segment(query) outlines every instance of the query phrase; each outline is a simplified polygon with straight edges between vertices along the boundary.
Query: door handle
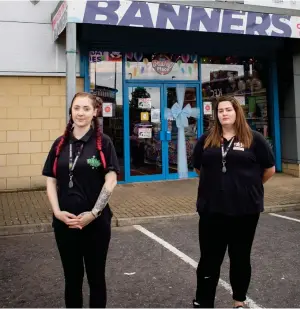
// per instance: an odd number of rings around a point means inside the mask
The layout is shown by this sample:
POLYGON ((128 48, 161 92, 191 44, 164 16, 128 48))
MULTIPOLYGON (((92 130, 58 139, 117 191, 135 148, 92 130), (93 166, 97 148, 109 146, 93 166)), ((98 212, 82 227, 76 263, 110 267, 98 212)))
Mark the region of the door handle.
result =
POLYGON ((169 131, 165 131, 167 132, 160 131, 159 137, 161 141, 166 141, 164 140, 168 141, 171 141, 171 132, 169 131))
POLYGON ((166 133, 166 139, 167 141, 171 141, 171 133, 172 132, 168 131, 166 133))

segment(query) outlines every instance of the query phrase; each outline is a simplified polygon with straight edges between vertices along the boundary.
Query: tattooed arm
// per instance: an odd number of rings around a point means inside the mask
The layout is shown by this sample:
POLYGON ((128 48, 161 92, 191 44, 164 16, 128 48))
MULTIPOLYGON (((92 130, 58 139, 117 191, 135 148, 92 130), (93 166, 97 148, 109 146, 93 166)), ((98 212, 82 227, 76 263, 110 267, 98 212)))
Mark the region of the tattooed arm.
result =
POLYGON ((118 158, 114 147, 110 138, 104 134, 102 138, 103 138, 103 148, 105 153, 106 163, 106 170, 110 171, 105 175, 105 183, 92 210, 88 212, 79 215, 79 223, 76 228, 82 228, 87 225, 100 215, 102 211, 106 206, 111 196, 113 191, 117 184, 117 174, 119 173, 120 169, 118 162, 118 158))
POLYGON ((115 172, 111 171, 112 172, 107 173, 105 177, 105 183, 101 191, 93 209, 91 211, 82 213, 78 216, 79 222, 75 225, 70 228, 77 228, 81 229, 83 228, 90 223, 96 218, 101 215, 102 210, 104 209, 108 202, 116 185, 117 185, 117 176, 115 172))
POLYGON ((115 172, 111 171, 112 172, 107 173, 105 177, 105 183, 101 191, 93 209, 91 211, 94 216, 94 217, 98 217, 107 204, 117 183, 117 176, 115 172))

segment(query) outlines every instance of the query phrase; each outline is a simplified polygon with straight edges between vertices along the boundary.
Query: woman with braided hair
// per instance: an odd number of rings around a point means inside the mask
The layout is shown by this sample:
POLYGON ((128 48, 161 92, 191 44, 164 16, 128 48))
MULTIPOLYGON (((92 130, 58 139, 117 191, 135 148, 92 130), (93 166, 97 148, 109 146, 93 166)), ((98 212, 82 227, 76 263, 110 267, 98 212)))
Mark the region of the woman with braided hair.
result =
POLYGON ((53 144, 46 160, 42 174, 47 177, 47 194, 53 210, 53 225, 55 237, 62 263, 65 280, 65 303, 67 308, 79 308, 83 306, 82 287, 85 267, 90 290, 90 308, 102 308, 106 306, 106 293, 105 270, 106 259, 111 235, 111 223, 112 213, 108 204, 109 199, 117 183, 117 175, 119 171, 119 165, 114 147, 109 137, 101 133, 96 116, 98 104, 95 97, 88 93, 78 93, 74 96, 70 109, 70 119, 63 136, 59 137, 53 144))

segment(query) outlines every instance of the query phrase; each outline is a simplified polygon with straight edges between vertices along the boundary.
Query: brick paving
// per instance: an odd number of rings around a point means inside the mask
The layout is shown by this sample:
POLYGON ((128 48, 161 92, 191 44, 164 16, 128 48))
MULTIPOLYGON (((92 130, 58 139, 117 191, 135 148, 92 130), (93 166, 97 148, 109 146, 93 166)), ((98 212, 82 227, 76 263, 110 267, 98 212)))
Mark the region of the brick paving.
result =
MULTIPOLYGON (((130 218, 152 217, 163 216, 182 215, 195 213, 195 203, 198 181, 197 179, 184 180, 118 185, 111 200, 110 204, 114 214, 114 220, 130 218)), ((0 193, 0 228, 16 226, 46 223, 51 223, 52 217, 51 208, 45 191, 32 191, 28 192, 22 192, 0 193)), ((290 176, 282 174, 277 174, 273 179, 268 182, 265 187, 265 204, 266 208, 278 206, 287 207, 292 205, 296 205, 300 206, 300 179, 290 176)))

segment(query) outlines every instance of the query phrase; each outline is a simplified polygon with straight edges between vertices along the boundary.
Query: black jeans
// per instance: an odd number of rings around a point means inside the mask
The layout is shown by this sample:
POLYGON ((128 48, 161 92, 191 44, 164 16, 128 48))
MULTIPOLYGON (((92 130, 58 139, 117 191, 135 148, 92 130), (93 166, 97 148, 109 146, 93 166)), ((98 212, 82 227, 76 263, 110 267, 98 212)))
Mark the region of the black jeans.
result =
POLYGON ((77 229, 72 229, 65 226, 60 226, 54 229, 55 237, 60 255, 64 272, 65 282, 65 304, 67 308, 82 308, 83 304, 82 288, 84 273, 84 264, 85 266, 88 282, 90 289, 90 308, 106 308, 106 292, 105 267, 108 249, 111 236, 111 226, 110 221, 103 220, 99 217, 81 230, 77 229))
POLYGON ((246 300, 246 296, 250 282, 251 274, 251 263, 250 258, 252 245, 257 225, 259 218, 259 214, 232 217, 220 214, 201 214, 199 222, 199 233, 200 251, 201 255, 197 270, 197 283, 196 300, 200 305, 200 307, 213 308, 215 299, 216 289, 220 275, 220 270, 227 247, 230 261, 230 281, 233 292, 233 299, 241 302, 246 300))

